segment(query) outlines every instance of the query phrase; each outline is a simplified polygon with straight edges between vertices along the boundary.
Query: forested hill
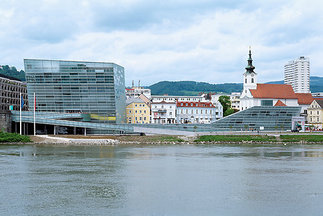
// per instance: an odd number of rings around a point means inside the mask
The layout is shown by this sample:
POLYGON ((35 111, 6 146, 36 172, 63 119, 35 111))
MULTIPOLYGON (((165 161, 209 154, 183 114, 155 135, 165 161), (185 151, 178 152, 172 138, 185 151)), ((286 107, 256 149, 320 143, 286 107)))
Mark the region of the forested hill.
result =
MULTIPOLYGON (((172 95, 181 95, 186 96, 197 95, 202 92, 208 93, 209 92, 225 93, 229 94, 232 92, 241 92, 243 87, 242 83, 235 83, 215 84, 211 84, 203 82, 185 81, 173 81, 175 82, 167 81, 162 81, 147 87, 151 89, 152 95, 161 95, 165 94, 172 95)), ((319 77, 311 76, 310 79, 311 92, 323 92, 323 77, 319 77)), ((275 81, 267 83, 278 84, 283 84, 283 81, 275 81)))
POLYGON ((242 84, 240 83, 235 83, 215 84, 211 84, 203 82, 187 81, 177 81, 173 82, 169 81, 162 81, 147 87, 151 89, 153 95, 161 95, 165 94, 172 95, 181 95, 186 96, 193 95, 197 95, 201 92, 222 92, 226 93, 237 92, 242 91, 242 84))
POLYGON ((18 79, 22 81, 25 81, 25 72, 22 70, 18 71, 15 67, 11 67, 7 65, 4 65, 0 66, 0 74, 18 79))

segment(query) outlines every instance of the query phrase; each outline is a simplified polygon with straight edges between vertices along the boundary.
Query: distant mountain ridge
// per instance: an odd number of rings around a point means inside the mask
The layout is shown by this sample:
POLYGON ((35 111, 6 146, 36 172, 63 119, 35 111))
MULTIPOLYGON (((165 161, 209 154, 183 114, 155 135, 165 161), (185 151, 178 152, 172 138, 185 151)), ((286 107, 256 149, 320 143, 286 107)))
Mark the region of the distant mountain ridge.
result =
MULTIPOLYGON (((186 81, 162 81, 147 87, 150 88, 153 95, 162 95, 166 94, 171 95, 175 95, 192 96, 197 95, 202 92, 208 93, 209 92, 213 92, 230 94, 233 92, 241 92, 243 87, 243 83, 232 83, 216 84, 212 84, 204 82, 186 81)), ((25 72, 22 70, 18 71, 15 67, 11 67, 7 65, 2 65, 0 68, 0 73, 6 76, 15 78, 22 81, 25 81, 25 72)), ((310 86, 311 92, 323 92, 323 77, 311 76, 310 79, 310 86)), ((266 83, 275 84, 283 84, 283 81, 272 81, 266 83)))
MULTIPOLYGON (((243 83, 232 83, 216 84, 212 84, 204 82, 186 81, 162 81, 147 87, 151 89, 152 95, 162 95, 166 94, 171 95, 175 95, 192 96, 197 95, 202 92, 208 93, 209 92, 213 92, 230 94, 233 92, 241 92, 243 87, 243 83)), ((323 92, 323 77, 312 76, 310 79, 310 86, 311 92, 323 92)), ((272 81, 266 83, 270 84, 283 84, 285 81, 272 81)))

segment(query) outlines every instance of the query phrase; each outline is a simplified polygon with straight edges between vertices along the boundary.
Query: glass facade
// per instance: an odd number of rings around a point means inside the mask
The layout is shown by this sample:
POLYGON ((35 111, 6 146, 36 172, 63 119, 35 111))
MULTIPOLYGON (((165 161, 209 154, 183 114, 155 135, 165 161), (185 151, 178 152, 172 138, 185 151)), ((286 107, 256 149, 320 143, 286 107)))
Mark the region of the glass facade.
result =
POLYGON ((300 116, 301 107, 286 107, 264 106, 257 106, 238 112, 227 117, 219 120, 215 122, 212 126, 217 130, 259 130, 261 129, 266 131, 283 130, 291 130, 292 126, 292 117, 300 116))
MULTIPOLYGON (((91 122, 114 123, 120 124, 125 122, 125 104, 126 100, 125 93, 125 85, 124 68, 114 63, 73 61, 47 60, 24 59, 24 63, 26 76, 28 96, 31 102, 34 97, 34 91, 36 94, 36 110, 42 112, 84 113, 90 114, 91 122)), ((34 110, 34 103, 30 103, 30 110, 34 110)))

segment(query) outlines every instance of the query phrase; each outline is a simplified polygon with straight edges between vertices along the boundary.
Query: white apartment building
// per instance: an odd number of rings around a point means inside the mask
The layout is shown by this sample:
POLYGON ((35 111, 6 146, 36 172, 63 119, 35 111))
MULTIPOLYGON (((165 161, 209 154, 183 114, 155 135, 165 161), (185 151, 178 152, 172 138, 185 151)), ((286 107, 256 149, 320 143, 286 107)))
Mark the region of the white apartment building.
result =
POLYGON ((315 97, 323 97, 323 92, 315 92, 317 93, 312 93, 312 96, 315 97))
POLYGON ((220 95, 211 95, 211 100, 204 99, 206 95, 196 96, 168 96, 162 95, 164 96, 152 96, 152 103, 171 102, 176 103, 177 101, 190 102, 210 102, 215 106, 216 110, 215 115, 216 115, 214 120, 222 119, 223 117, 223 108, 222 104, 218 101, 219 96, 222 96, 220 95))
POLYGON ((309 58, 304 58, 306 57, 302 56, 296 60, 290 61, 284 66, 284 83, 292 85, 293 89, 295 93, 310 93, 310 63, 309 58))
POLYGON ((151 122, 154 124, 174 124, 176 119, 176 102, 171 102, 173 101, 168 102, 162 101, 160 102, 152 102, 151 105, 151 122))
POLYGON ((150 99, 151 97, 151 91, 150 89, 146 89, 142 87, 133 87, 129 89, 126 89, 126 96, 127 100, 129 98, 136 98, 140 96, 142 94, 146 96, 146 97, 150 99))
POLYGON ((177 107, 176 114, 176 119, 177 123, 182 124, 188 123, 197 124, 209 124, 215 121, 216 119, 216 107, 210 102, 195 102, 181 101, 177 101, 176 106, 177 107))
POLYGON ((232 92, 230 96, 231 106, 231 108, 236 110, 240 110, 240 99, 241 93, 239 92, 232 92))

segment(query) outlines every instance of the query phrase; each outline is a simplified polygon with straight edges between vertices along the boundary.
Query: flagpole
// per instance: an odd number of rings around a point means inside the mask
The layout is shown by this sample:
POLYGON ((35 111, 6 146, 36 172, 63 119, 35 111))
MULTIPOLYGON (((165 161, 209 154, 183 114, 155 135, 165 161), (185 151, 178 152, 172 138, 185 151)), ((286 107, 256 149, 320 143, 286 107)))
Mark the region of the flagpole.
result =
POLYGON ((22 104, 22 96, 20 92, 20 135, 22 135, 22 106, 21 108, 22 104))
POLYGON ((36 113, 35 115, 36 107, 36 96, 34 91, 34 136, 36 136, 36 113))

